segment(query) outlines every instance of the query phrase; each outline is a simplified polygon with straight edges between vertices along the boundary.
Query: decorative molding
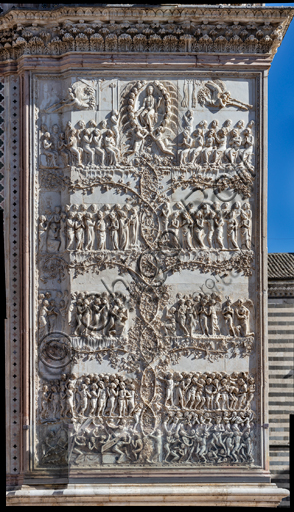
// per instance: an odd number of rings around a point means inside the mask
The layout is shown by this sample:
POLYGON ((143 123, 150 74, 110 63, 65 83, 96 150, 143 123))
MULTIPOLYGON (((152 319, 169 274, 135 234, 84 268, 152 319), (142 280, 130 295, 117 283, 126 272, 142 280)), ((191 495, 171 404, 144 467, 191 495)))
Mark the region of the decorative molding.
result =
POLYGON ((284 36, 293 15, 291 9, 241 8, 224 8, 192 7, 176 8, 170 7, 152 8, 128 7, 128 22, 125 21, 125 9, 116 7, 97 8, 93 7, 63 7, 53 10, 28 11, 16 9, 3 15, 0 20, 0 26, 3 30, 0 53, 3 61, 18 59, 21 55, 59 55, 69 52, 113 52, 216 53, 275 54, 284 36), (236 24, 236 18, 242 20, 236 24))
POLYGON ((21 426, 22 422, 21 383, 22 379, 21 370, 22 366, 21 362, 22 358, 20 340, 20 324, 21 320, 20 299, 20 250, 19 227, 20 189, 19 158, 20 143, 19 132, 19 121, 20 115, 19 100, 20 94, 18 77, 6 78, 2 94, 5 89, 5 105, 10 114, 5 117, 5 130, 6 138, 4 151, 5 157, 4 165, 5 173, 5 227, 4 231, 7 263, 6 268, 6 298, 7 316, 5 332, 7 343, 7 353, 10 366, 7 370, 9 381, 7 400, 9 415, 8 425, 9 447, 8 470, 7 474, 8 482, 15 482, 21 472, 21 456, 22 435, 21 426), (9 223, 6 217, 9 216, 9 223))
POLYGON ((269 281, 268 286, 268 294, 269 298, 282 297, 294 297, 294 281, 292 280, 286 280, 286 279, 282 281, 274 280, 269 281))

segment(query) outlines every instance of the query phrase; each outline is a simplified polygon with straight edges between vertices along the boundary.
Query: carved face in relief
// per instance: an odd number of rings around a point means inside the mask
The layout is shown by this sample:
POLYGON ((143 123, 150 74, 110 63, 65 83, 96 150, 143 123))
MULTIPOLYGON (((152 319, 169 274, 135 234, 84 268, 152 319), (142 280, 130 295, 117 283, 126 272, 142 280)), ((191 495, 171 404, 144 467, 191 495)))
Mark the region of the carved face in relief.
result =
POLYGON ((153 95, 154 88, 152 87, 154 86, 148 86, 147 89, 147 95, 149 96, 153 95))

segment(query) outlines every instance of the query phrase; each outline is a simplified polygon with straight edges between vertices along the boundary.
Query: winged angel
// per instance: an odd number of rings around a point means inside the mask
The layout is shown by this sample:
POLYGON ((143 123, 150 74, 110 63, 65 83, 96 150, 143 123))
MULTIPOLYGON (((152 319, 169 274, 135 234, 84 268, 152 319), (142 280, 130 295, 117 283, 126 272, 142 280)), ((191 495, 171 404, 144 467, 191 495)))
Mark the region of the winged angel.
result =
POLYGON ((232 98, 230 92, 226 90, 225 84, 219 79, 213 81, 209 80, 205 84, 198 92, 197 98, 200 105, 202 106, 206 105, 218 108, 223 108, 227 106, 234 106, 240 109, 245 110, 251 109, 253 106, 232 98))
POLYGON ((45 110, 51 113, 58 112, 66 108, 76 109, 81 110, 95 110, 95 92, 94 87, 87 82, 82 80, 79 80, 72 85, 72 87, 69 87, 67 93, 67 97, 59 102, 52 105, 45 110))

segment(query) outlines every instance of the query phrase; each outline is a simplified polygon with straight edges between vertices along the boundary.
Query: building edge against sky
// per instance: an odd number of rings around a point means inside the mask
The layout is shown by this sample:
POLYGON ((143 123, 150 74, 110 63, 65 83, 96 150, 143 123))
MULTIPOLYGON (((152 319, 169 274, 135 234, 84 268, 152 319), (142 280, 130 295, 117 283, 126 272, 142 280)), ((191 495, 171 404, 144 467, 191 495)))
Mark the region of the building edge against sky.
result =
MULTIPOLYGON (((6 256, 11 265, 7 273, 8 316, 6 346, 7 367, 8 475, 8 504, 62 504, 64 499, 68 504, 105 503, 116 500, 125 504, 141 504, 152 498, 155 504, 175 504, 202 503, 234 505, 254 502, 259 505, 276 506, 287 493, 270 483, 269 464, 267 386, 268 375, 267 360, 267 261, 265 204, 267 176, 266 133, 267 111, 267 73, 274 55, 282 40, 293 15, 293 9, 261 7, 216 7, 188 6, 178 8, 162 5, 149 7, 99 7, 76 6, 50 10, 16 9, 3 14, 0 21, 4 35, 2 41, 0 69, 3 99, 4 119, 6 133, 12 136, 4 139, 5 171, 4 191, 6 256), (256 285, 250 284, 250 294, 256 298, 257 317, 255 326, 260 340, 254 349, 257 364, 255 376, 258 392, 255 407, 259 417, 258 456, 261 464, 251 468, 235 466, 219 468, 167 468, 156 470, 143 467, 139 472, 130 468, 125 471, 125 477, 115 468, 116 479, 109 481, 110 473, 78 471, 71 467, 59 476, 47 470, 39 471, 34 461, 34 412, 31 405, 37 400, 32 379, 39 364, 31 347, 36 347, 32 326, 34 321, 33 277, 35 273, 34 250, 26 243, 34 233, 35 214, 30 189, 33 185, 31 180, 34 163, 29 153, 36 155, 31 131, 38 118, 39 98, 32 84, 42 77, 55 75, 57 80, 73 69, 77 76, 85 73, 97 79, 100 73, 107 77, 128 76, 129 71, 152 81, 163 67, 166 75, 184 77, 188 73, 190 81, 207 79, 224 81, 234 79, 255 80, 256 86, 257 174, 255 195, 252 200, 256 265, 256 285), (129 24, 153 24, 152 30, 165 23, 176 23, 179 29, 176 35, 168 36, 157 34, 148 47, 146 35, 137 38, 137 27, 125 37, 108 38, 110 20, 119 25, 127 16, 129 24), (68 37, 65 42, 57 34, 59 25, 69 23, 79 34, 74 45, 68 37), (220 17, 230 36, 208 35, 205 26, 212 24, 215 28, 220 17), (93 19, 99 23, 94 47, 91 39, 93 19), (60 485, 66 487, 58 497, 54 494, 60 485), (131 52, 125 51, 125 44, 132 39, 131 52), (35 102, 35 110, 28 108, 31 102, 35 102), (239 29, 236 18, 244 31, 239 29)), ((53 161, 55 157, 48 151, 39 157, 43 168, 50 168, 47 157, 53 161)), ((245 110, 252 106, 231 97, 231 104, 245 110)), ((189 90, 184 82, 182 106, 189 90)), ((240 289, 246 289, 245 281, 240 281, 240 289)), ((191 90, 188 102, 193 104, 191 90)), ((148 128, 153 135, 151 124, 150 119, 148 128)))

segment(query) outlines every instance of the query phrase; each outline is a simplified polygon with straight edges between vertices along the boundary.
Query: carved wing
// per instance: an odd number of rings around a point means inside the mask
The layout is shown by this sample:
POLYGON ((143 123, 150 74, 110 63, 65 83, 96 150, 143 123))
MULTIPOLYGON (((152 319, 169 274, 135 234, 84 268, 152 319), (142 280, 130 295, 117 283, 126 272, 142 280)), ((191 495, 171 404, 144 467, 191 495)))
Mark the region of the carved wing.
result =
POLYGON ((88 83, 81 80, 81 81, 75 83, 72 87, 73 90, 77 99, 82 103, 87 104, 89 109, 94 109, 95 107, 95 91, 93 87, 88 83))
POLYGON ((207 100, 211 98, 211 93, 209 89, 208 89, 205 84, 202 88, 200 88, 197 94, 197 100, 200 106, 204 106, 207 100))
POLYGON ((199 90, 197 95, 197 99, 200 105, 203 106, 208 99, 211 100, 212 98, 216 99, 218 93, 224 92, 226 89, 224 82, 218 79, 214 80, 211 80, 207 81, 205 85, 199 90))
POLYGON ((218 92, 222 92, 226 91, 226 87, 223 81, 219 79, 217 79, 212 81, 209 83, 213 83, 218 90, 218 92))
POLYGON ((245 307, 246 306, 250 308, 253 307, 254 304, 252 300, 251 299, 247 299, 245 303, 245 307))

